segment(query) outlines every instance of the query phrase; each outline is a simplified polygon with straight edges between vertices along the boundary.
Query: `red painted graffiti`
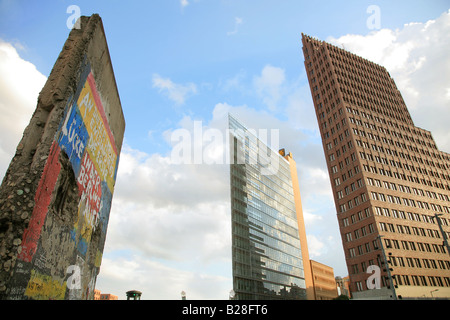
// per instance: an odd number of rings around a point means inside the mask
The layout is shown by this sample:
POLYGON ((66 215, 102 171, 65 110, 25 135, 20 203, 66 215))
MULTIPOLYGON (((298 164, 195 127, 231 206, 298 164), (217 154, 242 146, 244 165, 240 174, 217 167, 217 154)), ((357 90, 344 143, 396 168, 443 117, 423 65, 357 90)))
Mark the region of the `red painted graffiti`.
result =
POLYGON ((52 196, 61 168, 59 161, 60 148, 55 141, 52 146, 40 181, 35 196, 35 204, 29 224, 23 235, 22 245, 22 249, 17 259, 30 263, 37 249, 37 245, 41 234, 42 227, 44 223, 52 196))
POLYGON ((86 205, 87 205, 85 209, 88 220, 93 220, 92 225, 97 219, 98 213, 100 209, 101 201, 101 179, 90 157, 88 152, 86 152, 83 158, 81 166, 79 175, 77 180, 79 191, 80 196, 82 201, 86 199, 86 205))

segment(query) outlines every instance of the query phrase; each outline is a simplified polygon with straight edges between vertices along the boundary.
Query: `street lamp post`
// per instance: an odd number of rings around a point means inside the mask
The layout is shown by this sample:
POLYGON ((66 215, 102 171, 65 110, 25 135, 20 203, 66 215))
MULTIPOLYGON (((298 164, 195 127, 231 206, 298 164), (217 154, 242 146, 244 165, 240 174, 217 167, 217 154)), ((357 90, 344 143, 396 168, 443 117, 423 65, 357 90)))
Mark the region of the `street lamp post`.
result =
POLYGON ((384 249, 384 247, 381 240, 382 236, 383 235, 379 235, 378 237, 381 248, 382 253, 384 262, 386 269, 387 274, 390 286, 392 290, 394 300, 397 300, 397 297, 395 287, 390 270, 390 266, 387 261, 384 249))
POLYGON ((444 231, 442 227, 441 221, 439 218, 442 214, 435 213, 434 217, 432 218, 435 218, 437 223, 438 223, 439 228, 443 238, 443 245, 446 247, 447 251, 447 252, 450 256, 450 247, 448 239, 445 232, 444 231))

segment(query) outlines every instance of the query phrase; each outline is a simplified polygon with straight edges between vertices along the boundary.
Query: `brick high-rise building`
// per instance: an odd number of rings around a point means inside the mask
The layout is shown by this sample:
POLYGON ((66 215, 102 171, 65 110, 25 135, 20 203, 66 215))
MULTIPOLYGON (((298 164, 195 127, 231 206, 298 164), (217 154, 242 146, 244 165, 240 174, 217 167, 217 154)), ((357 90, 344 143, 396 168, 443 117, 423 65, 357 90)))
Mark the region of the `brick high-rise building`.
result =
POLYGON ((335 46, 302 34, 303 51, 306 69, 319 127, 334 197, 345 257, 351 282, 350 287, 354 298, 367 298, 450 297, 450 257, 447 240, 450 233, 450 158, 448 154, 439 150, 430 132, 415 126, 403 99, 392 78, 385 68, 335 46), (391 278, 383 263, 384 256, 389 263, 391 278), (376 279, 380 279, 380 290, 367 290, 377 286, 376 279), (377 277, 376 270, 381 271, 381 277, 377 277))

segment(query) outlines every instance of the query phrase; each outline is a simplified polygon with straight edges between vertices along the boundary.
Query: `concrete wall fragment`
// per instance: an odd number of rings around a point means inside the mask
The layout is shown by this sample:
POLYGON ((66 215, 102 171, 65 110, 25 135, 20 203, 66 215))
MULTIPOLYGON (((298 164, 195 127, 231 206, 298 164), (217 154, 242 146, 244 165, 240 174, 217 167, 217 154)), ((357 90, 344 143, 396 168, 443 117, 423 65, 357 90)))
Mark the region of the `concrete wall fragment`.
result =
POLYGON ((96 278, 99 272, 106 235, 120 153, 125 129, 125 122, 102 22, 98 14, 90 17, 81 17, 81 28, 71 31, 47 81, 38 98, 37 107, 25 131, 0 187, 0 299, 57 299, 61 300, 76 299, 93 299, 96 278))

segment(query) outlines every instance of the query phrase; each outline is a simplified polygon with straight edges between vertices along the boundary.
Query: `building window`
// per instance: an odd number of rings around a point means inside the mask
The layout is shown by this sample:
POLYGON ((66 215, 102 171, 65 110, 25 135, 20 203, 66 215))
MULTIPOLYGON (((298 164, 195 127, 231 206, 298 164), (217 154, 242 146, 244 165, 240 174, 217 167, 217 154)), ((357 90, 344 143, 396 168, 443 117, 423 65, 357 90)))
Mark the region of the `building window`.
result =
POLYGON ((352 234, 350 233, 346 233, 345 236, 347 242, 351 242, 352 240, 352 234))
POLYGON ((356 289, 357 291, 361 291, 365 290, 363 288, 362 282, 358 281, 357 283, 356 281, 356 289))
POLYGON ((349 251, 350 257, 355 257, 356 256, 355 249, 354 248, 350 248, 349 251))
POLYGON ((343 220, 342 218, 343 224, 344 227, 349 226, 349 223, 348 218, 344 218, 343 220))
POLYGON ((357 182, 359 188, 363 187, 363 184, 362 179, 358 179, 357 182))

